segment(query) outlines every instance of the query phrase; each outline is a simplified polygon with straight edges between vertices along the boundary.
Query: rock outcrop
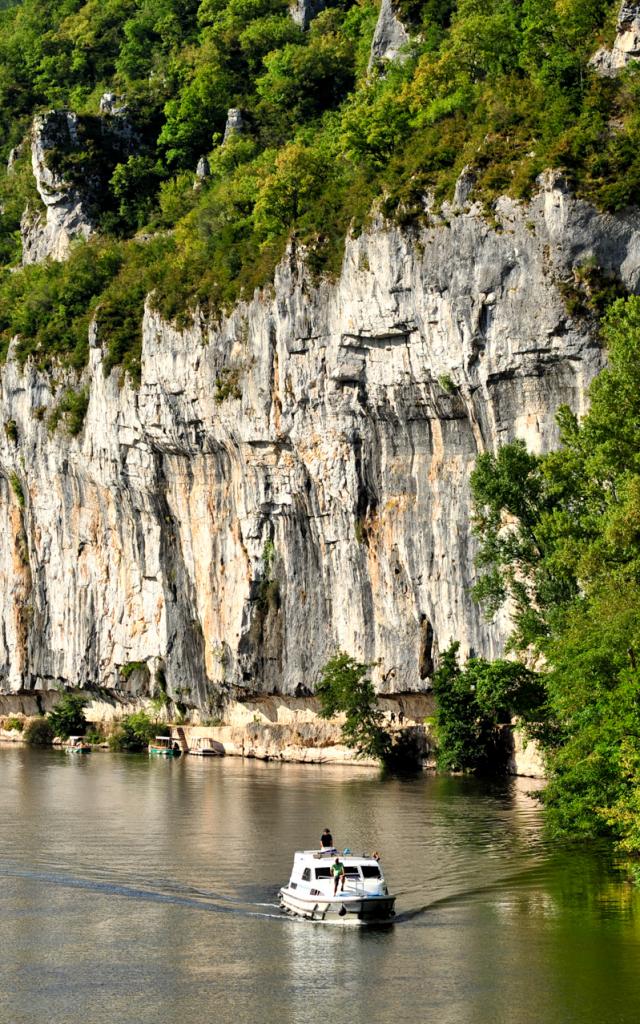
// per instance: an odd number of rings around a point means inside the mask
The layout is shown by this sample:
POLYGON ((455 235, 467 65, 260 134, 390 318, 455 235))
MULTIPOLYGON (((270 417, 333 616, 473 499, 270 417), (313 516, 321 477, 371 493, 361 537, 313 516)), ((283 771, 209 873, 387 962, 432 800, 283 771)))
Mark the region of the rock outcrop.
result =
POLYGON ((227 113, 227 118, 223 138, 223 142, 227 142, 232 136, 242 134, 245 130, 245 122, 241 110, 237 108, 230 108, 227 113))
POLYGON ((289 14, 292 19, 298 26, 304 30, 308 29, 311 22, 326 6, 326 0, 295 0, 289 7, 289 14))
POLYGON ((127 113, 128 108, 120 96, 112 92, 106 92, 101 97, 99 104, 99 110, 100 114, 112 117, 119 118, 124 117, 127 113))
POLYGON ((39 263, 48 257, 58 261, 67 257, 72 240, 79 238, 88 238, 95 227, 88 208, 86 192, 69 183, 55 165, 55 158, 61 153, 67 153, 79 149, 78 116, 69 111, 51 111, 35 118, 31 135, 32 166, 37 189, 46 212, 26 210, 21 224, 23 264, 39 263))
POLYGON ((618 17, 616 38, 612 50, 599 49, 592 59, 591 63, 598 73, 609 76, 616 74, 631 62, 640 60, 640 3, 623 1, 618 17))
POLYGON ((0 431, 0 524, 6 542, 0 550, 0 689, 13 691, 93 684, 144 695, 159 687, 211 715, 227 695, 272 692, 300 694, 312 691, 325 660, 339 647, 374 665, 373 677, 379 692, 425 691, 439 651, 457 638, 464 654, 498 655, 505 637, 505 622, 486 623, 472 600, 474 543, 470 525, 469 476, 478 453, 519 435, 535 450, 546 449, 558 439, 554 415, 562 402, 583 413, 586 388, 603 361, 591 320, 569 316, 561 293, 581 278, 575 271, 584 262, 640 291, 640 218, 637 212, 603 216, 568 193, 561 177, 550 175, 528 206, 503 198, 496 207, 497 227, 488 224, 477 207, 432 217, 422 229, 376 225, 347 243, 340 280, 314 282, 294 245, 278 269, 275 282, 217 324, 200 320, 180 331, 148 307, 143 324, 142 384, 136 391, 115 372, 105 378, 100 340, 94 329, 85 381, 91 394, 83 432, 76 439, 47 429, 47 416, 66 381, 9 358, 1 374, 1 416, 13 429, 0 431))
POLYGON ((369 71, 385 62, 398 59, 403 57, 402 51, 409 41, 409 35, 404 25, 400 19, 393 4, 392 0, 381 0, 380 10, 372 42, 369 61, 369 71))

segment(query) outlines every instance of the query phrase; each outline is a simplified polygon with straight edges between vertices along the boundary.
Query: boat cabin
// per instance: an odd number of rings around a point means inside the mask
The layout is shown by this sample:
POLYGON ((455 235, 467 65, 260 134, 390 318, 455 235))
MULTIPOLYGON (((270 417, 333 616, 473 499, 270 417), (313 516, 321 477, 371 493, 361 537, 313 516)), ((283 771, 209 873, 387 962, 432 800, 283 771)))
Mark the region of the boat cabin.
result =
POLYGON ((297 891, 298 896, 333 896, 334 886, 332 867, 337 857, 344 866, 345 878, 344 889, 338 890, 346 895, 387 895, 388 892, 381 867, 377 859, 366 854, 356 855, 350 852, 342 854, 335 849, 323 851, 299 851, 295 853, 291 876, 287 889, 297 891))

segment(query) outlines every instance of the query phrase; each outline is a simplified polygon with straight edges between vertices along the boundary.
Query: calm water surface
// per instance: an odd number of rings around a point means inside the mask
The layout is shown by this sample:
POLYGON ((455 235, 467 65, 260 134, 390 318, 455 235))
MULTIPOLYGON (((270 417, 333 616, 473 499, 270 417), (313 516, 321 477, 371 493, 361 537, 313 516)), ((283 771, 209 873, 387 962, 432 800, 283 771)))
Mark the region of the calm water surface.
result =
POLYGON ((527 794, 533 783, 522 781, 491 787, 468 780, 424 777, 414 781, 383 781, 369 769, 280 765, 234 759, 165 761, 96 752, 85 757, 4 747, 0 753, 0 1024, 121 1024, 222 1022, 226 1024, 390 1024, 401 1021, 447 1024, 636 1024, 640 1019, 640 897, 615 874, 605 859, 549 847, 542 838, 539 809, 527 794), (294 848, 315 846, 323 826, 329 825, 337 842, 358 852, 380 849, 391 890, 399 893, 397 923, 383 931, 325 926, 281 918, 276 906, 277 889, 288 877, 294 848))

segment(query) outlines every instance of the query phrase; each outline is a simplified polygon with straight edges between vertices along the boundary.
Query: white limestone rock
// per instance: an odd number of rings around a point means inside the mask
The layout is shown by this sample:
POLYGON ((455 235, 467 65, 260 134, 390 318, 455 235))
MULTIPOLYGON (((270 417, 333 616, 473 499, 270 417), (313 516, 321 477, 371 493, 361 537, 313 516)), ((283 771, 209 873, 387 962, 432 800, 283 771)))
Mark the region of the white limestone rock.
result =
POLYGON ((245 131, 246 125, 241 110, 237 108, 230 108, 227 113, 227 117, 223 139, 223 143, 228 141, 231 136, 241 134, 245 131))
POLYGON ((369 71, 379 66, 385 62, 405 58, 403 51, 410 39, 408 32, 395 11, 392 0, 381 0, 380 10, 372 42, 369 61, 369 71))
POLYGON ((425 691, 439 651, 458 639, 463 654, 499 655, 509 626, 504 619, 488 625, 471 599, 476 543, 471 533, 469 477, 478 453, 520 436, 537 452, 557 442, 556 410, 563 402, 584 413, 587 387, 603 360, 592 324, 568 315, 557 283, 586 261, 618 275, 630 290, 640 291, 640 220, 637 211, 604 215, 570 195, 562 176, 547 174, 529 205, 502 198, 494 208, 501 230, 495 231, 473 207, 407 230, 378 223, 348 242, 339 280, 314 282, 293 244, 278 269, 275 283, 214 324, 197 317, 193 327, 178 331, 149 307, 144 318, 141 387, 136 391, 115 372, 105 378, 99 336, 94 330, 86 375, 91 395, 83 432, 76 439, 47 429, 46 416, 66 382, 9 358, 0 373, 0 417, 16 424, 17 440, 0 435, 0 691, 48 691, 57 684, 122 686, 120 666, 145 661, 147 687, 163 672, 168 690, 207 713, 229 694, 312 692, 324 662, 340 647, 372 665, 379 692, 425 691), (21 505, 10 483, 16 476, 25 504, 21 505), (222 395, 221 380, 236 382, 222 395))
POLYGON ((325 0, 294 0, 289 7, 289 14, 293 21, 302 29, 306 31, 314 18, 325 9, 326 5, 325 0))
POLYGON ((112 92, 106 92, 101 97, 99 104, 99 110, 100 114, 116 118, 126 115, 128 108, 120 96, 112 92))
POLYGON ((67 257, 72 241, 79 238, 87 239, 92 233, 94 228, 85 195, 66 181, 51 165, 51 157, 55 150, 71 150, 79 145, 76 114, 69 111, 50 111, 35 118, 31 134, 31 147, 32 167, 37 189, 45 209, 34 212, 27 209, 22 219, 21 226, 23 254, 23 264, 37 263, 46 259, 63 260, 67 257))
POLYGON ((599 49, 593 57, 590 62, 597 72, 605 76, 614 76, 631 62, 640 60, 640 3, 623 1, 618 18, 616 38, 612 50, 604 48, 599 49))

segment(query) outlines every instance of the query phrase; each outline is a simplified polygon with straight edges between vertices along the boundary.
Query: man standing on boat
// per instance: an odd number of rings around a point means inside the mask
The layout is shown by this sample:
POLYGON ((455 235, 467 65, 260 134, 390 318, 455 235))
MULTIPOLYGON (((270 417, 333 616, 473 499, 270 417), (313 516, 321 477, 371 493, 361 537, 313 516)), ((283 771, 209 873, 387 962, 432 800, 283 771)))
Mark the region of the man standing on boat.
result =
POLYGON ((329 829, 325 828, 322 833, 320 842, 321 844, 321 849, 325 850, 333 848, 333 840, 332 835, 329 829))
POLYGON ((339 885, 342 892, 344 890, 345 878, 345 872, 344 865, 337 856, 331 867, 334 879, 334 891, 333 895, 335 896, 338 890, 339 885))

